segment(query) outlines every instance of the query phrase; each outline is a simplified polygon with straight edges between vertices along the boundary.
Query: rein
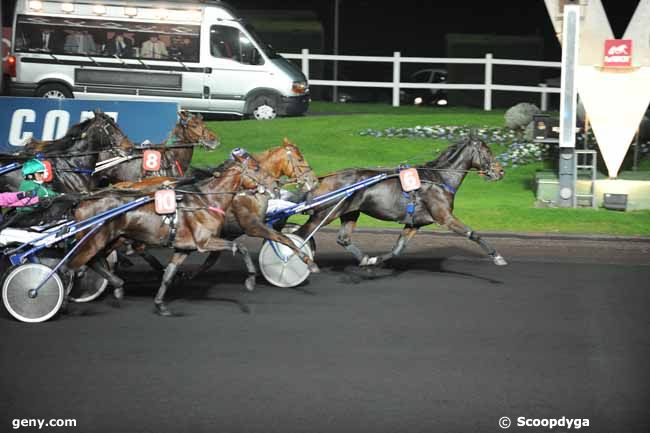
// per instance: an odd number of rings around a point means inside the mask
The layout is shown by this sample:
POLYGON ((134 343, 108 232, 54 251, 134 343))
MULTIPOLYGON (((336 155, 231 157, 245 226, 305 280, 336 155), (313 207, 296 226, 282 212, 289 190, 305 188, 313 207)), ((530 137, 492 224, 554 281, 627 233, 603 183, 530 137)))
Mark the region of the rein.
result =
POLYGON ((204 145, 200 142, 195 142, 193 143, 170 144, 168 145, 162 144, 156 145, 138 146, 134 146, 132 150, 137 150, 141 151, 153 149, 162 149, 160 150, 179 148, 187 148, 199 146, 204 147, 204 145))

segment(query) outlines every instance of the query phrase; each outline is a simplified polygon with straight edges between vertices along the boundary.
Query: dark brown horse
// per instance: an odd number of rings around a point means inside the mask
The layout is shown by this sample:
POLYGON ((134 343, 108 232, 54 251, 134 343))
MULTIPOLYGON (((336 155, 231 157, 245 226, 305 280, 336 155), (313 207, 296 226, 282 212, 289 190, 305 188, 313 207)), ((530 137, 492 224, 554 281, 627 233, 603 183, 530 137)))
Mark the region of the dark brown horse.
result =
MULTIPOLYGON (((30 140, 25 146, 23 152, 13 155, 0 155, 0 164, 16 161, 21 162, 39 155, 51 162, 54 170, 53 189, 59 192, 87 192, 93 189, 91 174, 101 154, 117 151, 124 143, 119 138, 121 131, 112 118, 97 109, 93 117, 70 128, 64 137, 50 141, 30 140)), ((16 191, 23 179, 21 170, 15 170, 0 177, 0 191, 16 191)))
MULTIPOLYGON (((240 252, 244 257, 249 274, 245 285, 250 291, 254 286, 255 268, 245 248, 240 244, 220 238, 225 222, 226 214, 232 206, 243 208, 236 213, 256 215, 260 210, 247 208, 250 203, 241 199, 259 191, 260 186, 267 184, 269 180, 263 172, 236 161, 227 161, 219 170, 209 177, 176 190, 183 195, 175 216, 162 216, 155 213, 154 205, 150 203, 115 218, 99 229, 87 243, 82 246, 69 264, 69 268, 77 269, 111 247, 114 242, 123 238, 151 246, 164 246, 174 248, 174 253, 164 272, 162 283, 155 299, 156 313, 166 316, 172 315, 164 302, 164 296, 180 264, 184 261, 191 251, 208 252, 228 250, 240 252)), ((133 191, 120 193, 113 192, 96 200, 84 200, 77 208, 74 218, 81 220, 128 202, 133 199, 133 191)), ((108 271, 96 261, 90 264, 116 288, 116 297, 121 298, 123 281, 108 271)), ((137 189, 160 185, 160 179, 153 178, 130 186, 137 189)), ((313 263, 309 257, 298 251, 306 262, 313 263)))
POLYGON ((507 265, 505 259, 474 231, 453 215, 454 198, 457 190, 470 170, 475 169, 488 180, 499 180, 504 176, 504 172, 487 145, 480 139, 470 136, 447 148, 436 160, 416 167, 422 184, 421 188, 410 194, 403 192, 396 171, 363 169, 348 169, 320 178, 320 185, 311 194, 315 197, 385 172, 393 176, 374 185, 356 192, 327 218, 334 205, 316 210, 309 219, 296 233, 304 238, 310 234, 322 222, 327 225, 338 217, 342 220, 337 242, 356 257, 361 266, 375 265, 400 254, 408 242, 417 232, 420 227, 434 223, 444 227, 477 243, 493 260, 496 265, 507 265), (352 233, 361 212, 381 220, 401 222, 405 225, 401 235, 392 251, 380 257, 367 257, 352 241, 352 233))
MULTIPOLYGON (((245 234, 250 237, 256 237, 284 244, 293 250, 309 267, 312 272, 318 272, 318 268, 311 258, 296 247, 294 243, 282 233, 269 226, 264 222, 272 188, 269 182, 274 182, 283 176, 287 182, 298 184, 306 192, 318 183, 318 179, 298 148, 285 138, 282 145, 255 155, 244 153, 234 159, 253 170, 261 170, 267 181, 266 190, 254 194, 238 195, 234 197, 233 202, 226 213, 226 221, 222 234, 225 239, 234 240, 245 234)), ((132 247, 155 269, 162 270, 163 266, 140 245, 136 244, 132 247)), ((195 276, 206 271, 214 265, 220 256, 220 252, 214 252, 209 254, 205 262, 194 275, 195 276)), ((144 183, 135 184, 124 182, 116 184, 114 188, 133 188, 144 183)), ((164 178, 151 178, 148 184, 159 184, 170 179, 164 178)), ((194 169, 192 174, 201 177, 205 177, 205 171, 200 169, 194 169)))
MULTIPOLYGON (((122 133, 118 139, 124 142, 121 162, 97 172, 94 177, 98 184, 103 184, 142 180, 146 177, 159 177, 163 176, 182 177, 187 173, 193 154, 196 145, 212 150, 216 149, 220 144, 219 138, 212 132, 208 128, 199 114, 192 114, 182 110, 179 114, 179 120, 163 143, 155 146, 138 147, 133 143, 122 133), (142 160, 143 153, 148 147, 161 152, 161 163, 160 170, 153 172, 144 170, 142 160)), ((115 157, 115 153, 101 153, 99 163, 106 162, 115 157)))

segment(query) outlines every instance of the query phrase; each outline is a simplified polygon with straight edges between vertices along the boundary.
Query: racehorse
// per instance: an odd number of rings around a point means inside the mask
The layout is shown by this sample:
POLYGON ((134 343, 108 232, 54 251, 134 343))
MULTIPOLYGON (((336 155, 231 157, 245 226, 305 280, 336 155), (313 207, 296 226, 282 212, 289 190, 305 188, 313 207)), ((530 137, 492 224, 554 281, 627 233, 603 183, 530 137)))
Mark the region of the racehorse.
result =
MULTIPOLYGON (((288 238, 280 232, 265 224, 265 219, 268 201, 271 196, 269 187, 264 192, 259 193, 235 196, 232 204, 226 213, 226 220, 221 237, 232 241, 245 234, 250 237, 256 237, 281 243, 292 249, 309 267, 312 272, 318 272, 318 266, 306 255, 288 238)), ((283 176, 287 178, 287 183, 294 183, 300 186, 306 193, 318 183, 318 179, 298 148, 285 138, 282 145, 268 150, 253 156, 247 153, 233 157, 239 162, 253 169, 262 171, 268 179, 275 181, 283 176)), ((138 186, 159 184, 172 179, 164 178, 150 178, 145 182, 135 183, 125 182, 116 184, 114 188, 123 189, 134 188, 138 186)), ((222 252, 218 251, 209 254, 204 263, 192 276, 198 275, 206 271, 214 265, 222 252)), ((155 269, 160 270, 164 268, 156 259, 145 251, 140 244, 132 247, 155 269)), ((192 174, 199 177, 205 177, 205 170, 194 169, 192 174)))
POLYGON ((411 193, 404 193, 396 171, 367 169, 349 169, 334 173, 320 178, 320 185, 309 194, 315 197, 382 173, 390 174, 389 178, 355 193, 337 208, 332 205, 315 210, 308 220, 295 234, 305 238, 322 223, 328 224, 337 218, 341 219, 341 227, 338 235, 337 242, 356 257, 360 266, 376 265, 400 254, 410 239, 414 237, 420 227, 436 223, 477 243, 493 260, 496 265, 507 265, 506 260, 474 231, 453 215, 453 210, 455 194, 470 170, 475 169, 488 180, 500 180, 505 174, 486 143, 470 134, 448 148, 435 160, 415 167, 421 180, 421 188, 411 193), (352 233, 361 212, 381 220, 401 222, 406 224, 392 251, 384 255, 376 257, 367 257, 352 241, 352 233))
MULTIPOLYGON (((92 189, 91 174, 99 157, 100 152, 114 152, 126 144, 117 138, 120 131, 112 118, 96 109, 93 117, 71 127, 62 138, 50 141, 41 141, 33 139, 26 143, 24 150, 18 154, 6 155, 0 155, 0 160, 3 164, 11 162, 21 162, 36 156, 49 160, 54 171, 52 188, 59 192, 87 192, 92 189)), ((0 176, 0 191, 17 191, 23 178, 21 171, 17 169, 0 176)))
MULTIPOLYGON (((120 131, 126 144, 125 151, 121 154, 122 159, 104 170, 98 171, 94 176, 98 184, 138 181, 148 176, 153 177, 183 177, 188 170, 194 151, 194 146, 199 145, 210 150, 216 149, 220 144, 219 138, 207 128, 200 114, 192 114, 186 111, 180 111, 178 122, 165 140, 162 145, 138 147, 133 143, 120 131), (142 158, 145 149, 157 150, 161 153, 160 170, 153 172, 144 170, 142 158)), ((107 152, 101 154, 99 164, 108 160, 115 155, 107 152)))
MULTIPOLYGON (((252 161, 259 164, 261 170, 267 173, 274 179, 287 178, 285 183, 294 183, 299 186, 300 191, 307 193, 318 185, 318 178, 296 145, 292 143, 285 137, 281 145, 253 155, 246 153, 234 157, 244 164, 250 163, 252 161)), ((288 238, 277 231, 280 227, 272 228, 265 224, 265 218, 268 205, 269 195, 265 194, 252 196, 236 197, 241 203, 248 202, 247 206, 231 206, 226 216, 226 223, 223 234, 224 238, 234 240, 244 234, 253 237, 258 237, 279 242, 290 247, 293 251, 301 253, 288 238), (252 214, 249 210, 257 208, 257 214, 252 214), (246 209, 245 214, 241 209, 246 209)), ((194 277, 206 271, 214 265, 220 256, 221 252, 214 252, 209 254, 202 266, 194 273, 194 277)))
MULTIPOLYGON (((245 286, 251 291, 254 286, 256 269, 245 247, 237 243, 220 238, 230 206, 244 206, 236 200, 254 192, 262 186, 266 187, 270 179, 258 168, 254 169, 237 161, 226 161, 219 169, 208 177, 175 191, 183 196, 174 215, 157 215, 151 202, 111 220, 99 229, 87 242, 83 244, 67 266, 71 269, 78 269, 121 238, 124 238, 148 245, 174 248, 174 253, 163 275, 163 280, 154 301, 156 312, 164 316, 173 315, 164 303, 164 296, 179 266, 187 257, 191 251, 207 252, 229 250, 243 254, 249 275, 245 286)), ((113 190, 95 200, 83 200, 75 210, 75 219, 80 220, 129 202, 133 197, 133 191, 117 192, 113 190)), ((111 283, 119 300, 122 296, 123 281, 103 267, 99 261, 94 261, 91 266, 111 283)), ((158 179, 153 178, 130 186, 135 189, 160 184, 158 179)), ((309 257, 298 251, 306 262, 313 263, 309 257)), ((256 215, 259 209, 242 209, 256 215)))

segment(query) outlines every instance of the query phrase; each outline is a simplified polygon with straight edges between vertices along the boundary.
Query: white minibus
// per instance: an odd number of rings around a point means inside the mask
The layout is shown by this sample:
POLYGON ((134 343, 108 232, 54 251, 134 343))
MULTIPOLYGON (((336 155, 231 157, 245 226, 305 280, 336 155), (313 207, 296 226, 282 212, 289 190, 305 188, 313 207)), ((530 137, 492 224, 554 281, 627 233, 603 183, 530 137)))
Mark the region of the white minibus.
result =
POLYGON ((114 0, 18 0, 15 9, 12 40, 12 55, 9 59, 9 91, 12 95, 58 98, 141 100, 157 100, 178 102, 183 109, 200 112, 233 114, 271 120, 278 115, 299 115, 307 111, 310 99, 308 83, 303 73, 294 65, 276 53, 258 37, 253 28, 245 22, 225 3, 211 0, 174 2, 170 1, 114 0))

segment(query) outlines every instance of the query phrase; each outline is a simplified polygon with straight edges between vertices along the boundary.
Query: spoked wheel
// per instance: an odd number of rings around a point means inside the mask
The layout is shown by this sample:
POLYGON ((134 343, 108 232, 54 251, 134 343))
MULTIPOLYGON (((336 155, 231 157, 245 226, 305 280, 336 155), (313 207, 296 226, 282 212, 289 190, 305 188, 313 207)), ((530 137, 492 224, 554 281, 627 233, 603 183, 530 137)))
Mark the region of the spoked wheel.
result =
MULTIPOLYGON (((299 224, 291 223, 286 223, 282 229, 280 230, 284 234, 290 233, 294 233, 301 227, 299 224)), ((316 248, 316 242, 314 237, 311 237, 308 242, 312 252, 315 256, 316 248)))
MULTIPOLYGON (((297 286, 306 280, 310 273, 308 266, 290 249, 286 246, 272 241, 265 241, 259 253, 259 266, 263 275, 269 283, 279 287, 293 287, 297 286)), ((303 252, 313 259, 313 254, 308 243, 303 244, 304 242, 302 238, 293 234, 287 233, 286 236, 290 238, 303 252)))
MULTIPOLYGON (((105 290, 108 285, 108 281, 90 268, 87 268, 76 275, 72 289, 68 297, 70 301, 77 303, 83 303, 92 301, 98 298, 105 290)), ((104 266, 111 271, 113 270, 117 261, 117 254, 114 250, 104 261, 104 266)))
POLYGON ((49 267, 42 264, 28 263, 16 267, 9 271, 2 285, 2 294, 3 302, 7 310, 12 316, 21 321, 33 323, 46 321, 55 315, 61 307, 64 299, 65 293, 64 285, 59 275, 55 273, 35 292, 34 290, 39 283, 44 280, 51 271, 49 267))

